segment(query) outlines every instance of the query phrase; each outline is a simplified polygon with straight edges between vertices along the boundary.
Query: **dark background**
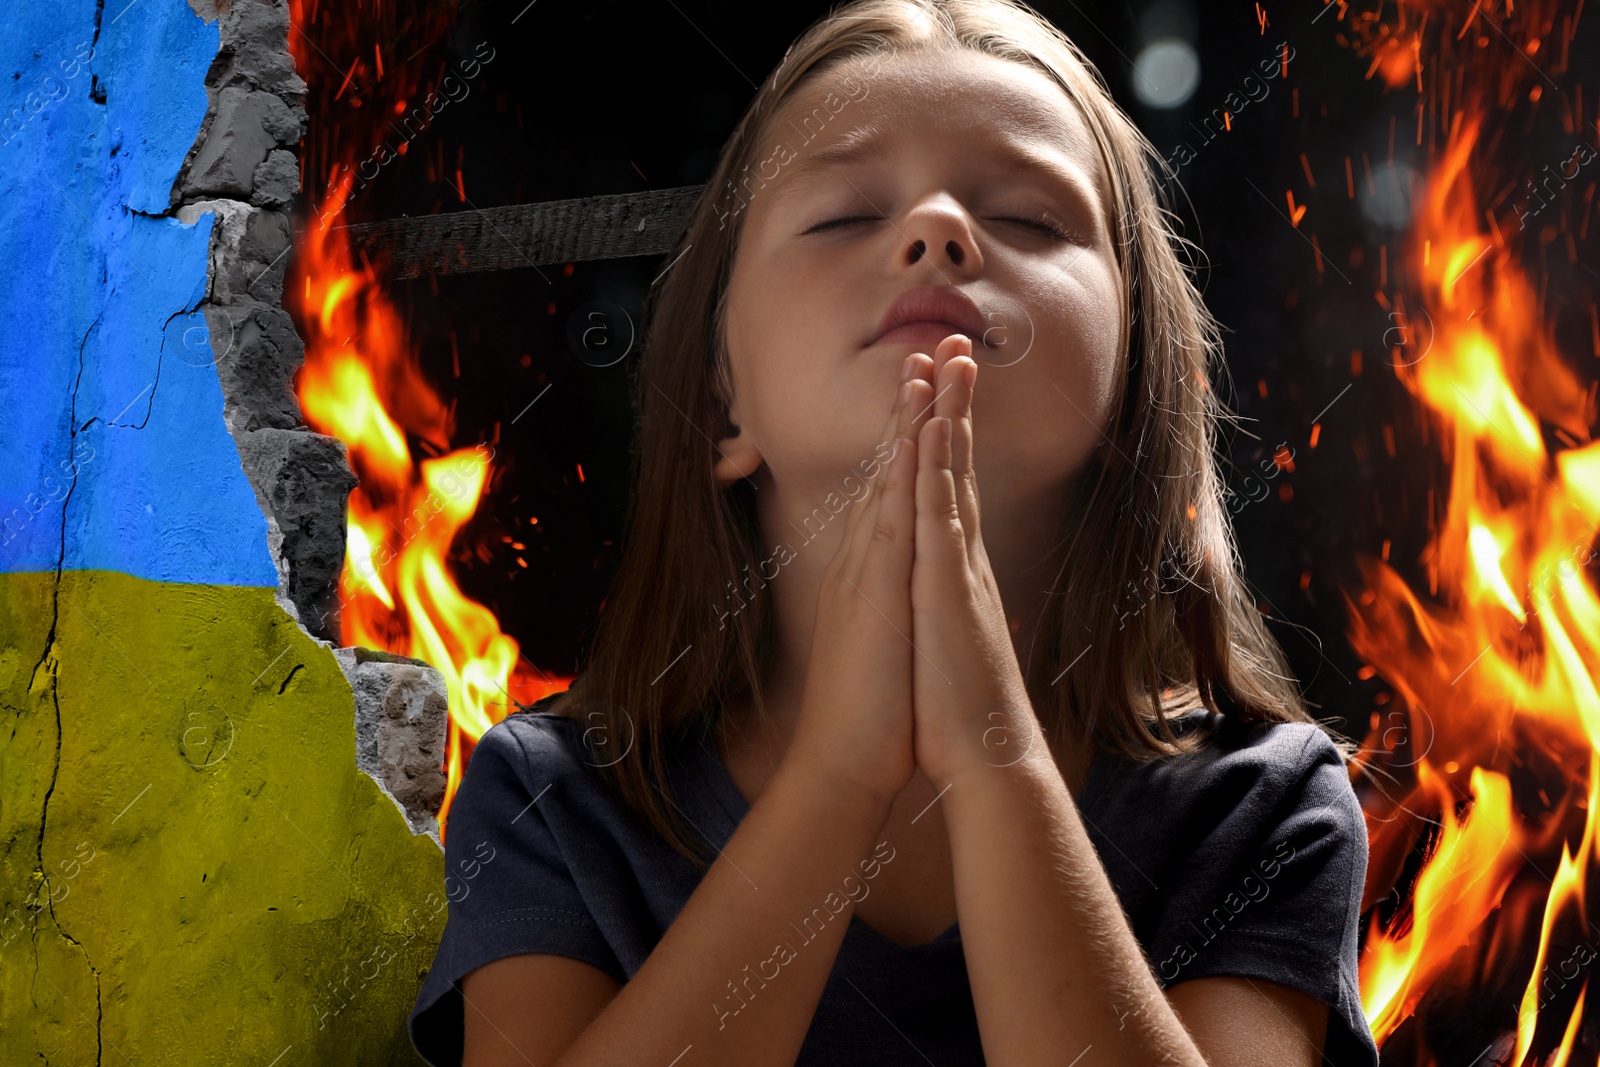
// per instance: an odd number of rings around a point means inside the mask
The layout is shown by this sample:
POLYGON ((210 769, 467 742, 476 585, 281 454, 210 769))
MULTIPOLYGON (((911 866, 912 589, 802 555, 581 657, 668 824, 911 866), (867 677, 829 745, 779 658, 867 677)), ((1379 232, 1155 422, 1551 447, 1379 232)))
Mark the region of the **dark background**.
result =
MULTIPOLYGON (((1170 112, 1145 109, 1130 92, 1131 59, 1145 39, 1141 5, 1071 3, 1036 4, 1082 48, 1164 157, 1183 141, 1196 148, 1173 201, 1186 235, 1203 249, 1199 276, 1210 307, 1228 329, 1226 399, 1241 419, 1224 433, 1225 479, 1245 501, 1234 519, 1250 582, 1319 717, 1358 736, 1387 693, 1347 648, 1345 593, 1359 595, 1358 557, 1383 551, 1415 589, 1428 584, 1416 560, 1431 532, 1429 505, 1443 515, 1445 471, 1413 401, 1388 366, 1390 345, 1416 343, 1379 301, 1379 246, 1388 242, 1388 293, 1400 276, 1401 232, 1371 220, 1362 199, 1385 200, 1365 174, 1391 159, 1426 172, 1425 146, 1415 145, 1415 87, 1389 91, 1343 42, 1338 16, 1315 3, 1271 6, 1263 29, 1254 3, 1206 4, 1204 19, 1167 19, 1167 32, 1190 32, 1201 61, 1201 83, 1188 104, 1170 112), (1232 130, 1208 143, 1196 126, 1286 41, 1293 53, 1288 72, 1233 117, 1232 130), (1266 482, 1246 482, 1281 442, 1293 450, 1293 468, 1266 482), (1308 210, 1297 229, 1287 220, 1286 190, 1308 210), (1316 449, 1309 446, 1313 420, 1326 408, 1316 449), (1351 199, 1343 167, 1349 156, 1358 196, 1351 199)), ((465 1, 450 40, 430 45, 423 59, 440 67, 469 56, 485 40, 496 50, 465 99, 443 111, 410 152, 353 199, 350 222, 703 183, 747 102, 787 47, 828 5, 704 0, 465 1), (454 183, 460 166, 466 202, 454 183)), ((628 389, 638 350, 609 368, 586 365, 567 337, 580 307, 605 300, 639 321, 646 287, 666 263, 657 256, 395 283, 429 374, 456 403, 456 446, 496 441, 497 487, 456 543, 459 578, 467 594, 489 605, 540 668, 570 675, 591 632, 622 544, 631 426, 628 389)), ((1508 154, 1506 189, 1569 152, 1573 136, 1536 115, 1508 154)), ((1581 261, 1560 275, 1583 319, 1566 326, 1569 353, 1589 357, 1587 309, 1597 275, 1581 261)), ((1582 28, 1571 55, 1596 54, 1593 28, 1582 28)), ((1558 78, 1563 86, 1583 80, 1576 69, 1558 78)))

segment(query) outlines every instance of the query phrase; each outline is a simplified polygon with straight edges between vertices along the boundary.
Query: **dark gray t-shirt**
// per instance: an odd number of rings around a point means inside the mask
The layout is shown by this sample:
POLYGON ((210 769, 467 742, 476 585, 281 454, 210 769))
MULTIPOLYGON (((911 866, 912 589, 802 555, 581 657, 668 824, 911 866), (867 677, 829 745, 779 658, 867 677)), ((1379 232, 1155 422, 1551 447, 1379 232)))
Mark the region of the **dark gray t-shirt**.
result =
MULTIPOLYGON (((1331 1006, 1323 1061, 1330 1067, 1376 1067, 1378 1057, 1360 1006, 1357 981, 1358 925, 1367 854, 1364 820, 1338 753, 1325 733, 1308 723, 1249 726, 1228 722, 1205 750, 1142 765, 1105 751, 1097 756, 1076 804, 1150 966, 1164 988, 1197 977, 1228 975, 1268 980, 1303 991, 1331 1006)), ((604 790, 581 721, 532 709, 511 714, 479 738, 449 812, 445 849, 448 920, 437 953, 408 1021, 412 1044, 435 1067, 460 1064, 463 1034, 462 976, 495 959, 523 953, 551 953, 584 960, 624 983, 636 973, 697 886, 702 874, 604 790)), ((853 915, 796 1064, 805 1067, 868 1062, 885 1067, 981 1065, 984 1060, 957 924, 926 944, 903 946, 877 933, 853 915)), ((667 776, 686 823, 720 850, 749 809, 725 770, 707 733, 674 752, 667 776)), ((1187 729, 1207 714, 1199 708, 1178 720, 1187 729)), ((1131 1003, 1116 1009, 1130 1019, 1141 1007, 1131 1003)))

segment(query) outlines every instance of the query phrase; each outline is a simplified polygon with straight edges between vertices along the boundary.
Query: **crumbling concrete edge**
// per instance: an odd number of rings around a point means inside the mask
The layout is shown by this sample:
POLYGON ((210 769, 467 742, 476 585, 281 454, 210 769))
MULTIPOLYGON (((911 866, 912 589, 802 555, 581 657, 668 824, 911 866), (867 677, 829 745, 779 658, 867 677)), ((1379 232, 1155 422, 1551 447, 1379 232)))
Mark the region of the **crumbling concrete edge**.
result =
POLYGON ((333 653, 355 693, 358 767, 369 774, 403 814, 415 834, 428 834, 443 847, 435 813, 443 802, 445 779, 436 772, 444 760, 448 723, 447 688, 443 674, 422 660, 364 648, 338 648, 333 653))
POLYGON ((304 359, 304 343, 281 299, 292 245, 292 201, 301 186, 297 151, 306 128, 305 81, 297 74, 288 44, 291 27, 287 0, 189 0, 191 8, 208 21, 219 20, 220 49, 206 77, 207 115, 172 187, 170 215, 187 224, 214 213, 207 290, 201 306, 224 398, 224 422, 237 447, 243 469, 267 523, 269 551, 280 576, 275 601, 310 637, 333 649, 352 687, 357 719, 357 765, 394 801, 414 833, 441 841, 436 816, 445 786, 443 761, 448 725, 443 676, 424 662, 364 650, 339 650, 339 579, 345 557, 347 495, 357 483, 344 443, 305 425, 292 382, 304 359), (392 717, 400 707, 412 709, 401 723, 392 717))
POLYGON ((306 127, 305 83, 296 72, 288 46, 290 28, 288 0, 188 0, 198 15, 219 21, 220 48, 206 77, 207 115, 172 187, 170 214, 190 225, 206 212, 214 213, 207 290, 200 308, 207 322, 209 344, 224 396, 224 420, 239 449, 242 466, 268 524, 268 547, 280 576, 278 602, 312 637, 334 644, 338 635, 338 577, 344 554, 346 496, 356 482, 341 441, 313 432, 305 424, 291 385, 305 348, 282 304, 283 285, 292 246, 291 203, 300 185, 296 152, 306 127))

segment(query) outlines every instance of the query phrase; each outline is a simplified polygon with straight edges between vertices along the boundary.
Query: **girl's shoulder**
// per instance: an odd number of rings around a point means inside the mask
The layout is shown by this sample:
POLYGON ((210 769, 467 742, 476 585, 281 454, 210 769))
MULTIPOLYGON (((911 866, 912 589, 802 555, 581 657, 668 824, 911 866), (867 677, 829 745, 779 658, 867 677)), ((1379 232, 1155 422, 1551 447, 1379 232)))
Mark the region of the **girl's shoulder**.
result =
POLYGON ((1088 834, 1163 988, 1202 977, 1239 976, 1287 985, 1330 1005, 1325 1062, 1373 1067, 1379 1061, 1358 993, 1358 937, 1366 872, 1366 824, 1339 747, 1316 723, 1246 723, 1199 709, 1178 718, 1182 732, 1206 727, 1209 739, 1183 755, 1141 763, 1112 755, 1096 758, 1080 807, 1088 834))
POLYGON ((1192 749, 1178 755, 1140 762, 1107 750, 1096 758, 1098 784, 1113 793, 1148 792, 1213 796, 1282 795, 1316 774, 1347 780, 1344 754, 1326 730, 1314 722, 1248 722, 1199 707, 1172 717, 1171 726, 1177 736, 1205 735, 1192 749))
POLYGON ((1330 883, 1354 888, 1358 899, 1367 857, 1365 820, 1340 748, 1323 728, 1312 722, 1249 723, 1200 709, 1177 716, 1174 726, 1178 732, 1209 728, 1207 741, 1180 755, 1140 762, 1109 752, 1097 757, 1080 808, 1109 869, 1133 895, 1163 882, 1150 873, 1186 865, 1185 878, 1204 868, 1223 879, 1265 854, 1299 850, 1328 861, 1330 883))
MULTIPOLYGON (((524 759, 546 764, 545 770, 552 771, 562 767, 598 766, 604 756, 612 726, 591 713, 587 718, 557 710, 558 699, 567 694, 563 691, 544 696, 530 704, 519 705, 480 737, 478 744, 490 741, 505 753, 518 753, 524 759)), ((625 731, 625 725, 614 728, 625 731)))
POLYGON ((1238 976, 1266 979, 1307 993, 1331 1006, 1325 1055, 1327 1063, 1375 1065, 1378 1057, 1362 1014, 1358 988, 1358 941, 1367 856, 1366 826, 1341 750, 1315 722, 1251 724, 1200 709, 1178 717, 1182 731, 1209 726, 1207 742, 1178 756, 1141 763, 1119 756, 1098 757, 1080 808, 1088 832, 1158 978, 1165 987, 1200 977, 1238 976))
POLYGON ((633 823, 631 814, 609 788, 602 772, 615 745, 607 744, 605 727, 550 710, 551 696, 513 711, 485 731, 476 741, 468 757, 459 788, 449 808, 450 832, 445 841, 448 862, 452 843, 463 840, 455 831, 458 826, 487 826, 504 833, 523 836, 543 831, 560 838, 567 833, 599 839, 628 835, 633 823))
POLYGON ((548 710, 534 710, 544 705, 546 709, 551 698, 544 698, 533 705, 514 711, 495 723, 477 739, 467 765, 479 760, 507 765, 509 769, 520 772, 533 771, 546 777, 580 769, 584 761, 583 726, 576 719, 548 710))
MULTIPOLYGON (((444 846, 444 888, 449 914, 434 960, 408 1021, 415 1048, 432 1064, 460 1063, 464 1005, 459 983, 473 969, 501 958, 521 954, 557 954, 588 962, 622 984, 631 978, 694 887, 696 874, 634 820, 625 807, 606 790, 596 769, 607 756, 586 722, 549 711, 548 697, 493 724, 478 739, 448 810, 444 846)), ((684 795, 679 802, 697 813, 694 795, 684 795)))
MULTIPOLYGON (((628 720, 613 722, 598 714, 575 714, 553 710, 559 692, 517 708, 482 734, 471 752, 451 816, 455 817, 457 805, 503 814, 511 806, 521 807, 534 800, 547 823, 594 837, 625 841, 627 848, 653 846, 657 836, 624 801, 608 771, 642 742, 628 720)), ((680 809, 693 813, 702 824, 720 824, 727 801, 709 781, 703 752, 675 735, 663 747, 666 789, 680 809)))

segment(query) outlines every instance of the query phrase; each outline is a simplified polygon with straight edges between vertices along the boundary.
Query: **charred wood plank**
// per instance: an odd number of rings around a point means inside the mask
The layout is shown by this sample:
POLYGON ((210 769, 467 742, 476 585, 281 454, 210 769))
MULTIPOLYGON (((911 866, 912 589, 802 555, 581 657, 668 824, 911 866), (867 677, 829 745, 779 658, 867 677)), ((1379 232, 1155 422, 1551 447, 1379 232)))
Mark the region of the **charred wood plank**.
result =
POLYGON ((490 271, 666 253, 673 247, 703 186, 684 187, 465 211, 344 226, 354 254, 364 253, 377 271, 397 280, 428 275, 490 271))

